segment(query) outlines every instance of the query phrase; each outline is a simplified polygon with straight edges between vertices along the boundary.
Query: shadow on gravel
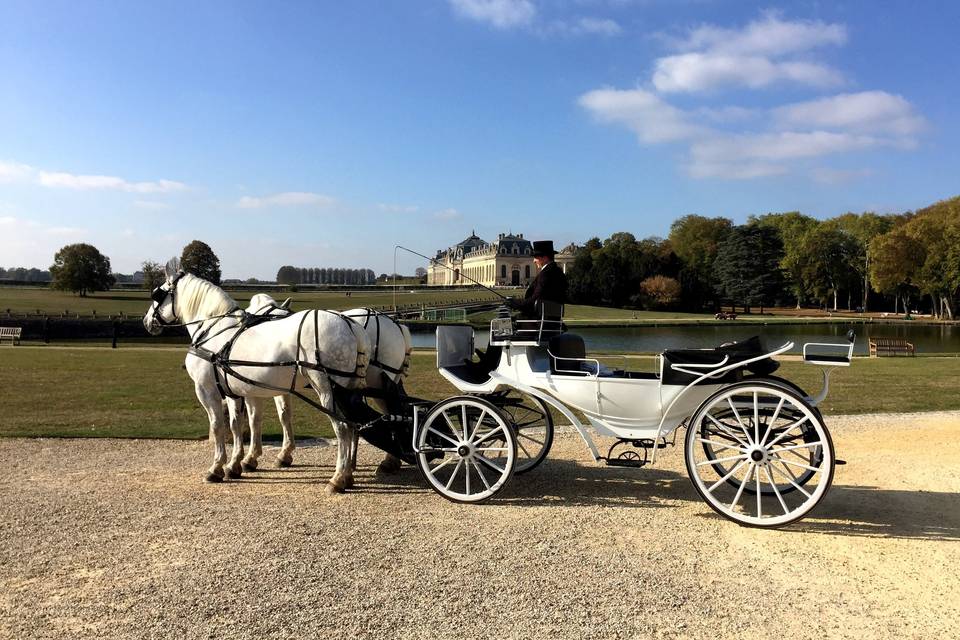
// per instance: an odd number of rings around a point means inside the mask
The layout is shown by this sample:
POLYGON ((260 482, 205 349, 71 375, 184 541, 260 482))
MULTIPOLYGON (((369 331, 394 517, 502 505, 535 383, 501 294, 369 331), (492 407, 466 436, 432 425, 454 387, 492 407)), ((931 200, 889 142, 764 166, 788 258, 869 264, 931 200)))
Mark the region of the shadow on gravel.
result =
POLYGON ((803 520, 786 529, 790 531, 852 536, 953 541, 960 541, 960 494, 939 492, 894 490, 871 487, 834 485, 816 510, 803 520))
MULTIPOLYGON (((515 475, 504 489, 488 504, 530 507, 583 505, 650 508, 669 508, 677 501, 695 502, 704 505, 700 517, 721 519, 697 495, 685 474, 657 468, 631 469, 594 465, 574 461, 549 459, 529 474, 515 475)), ((789 532, 849 536, 960 541, 960 494, 939 492, 892 490, 874 487, 834 485, 819 506, 804 519, 783 529, 789 532)), ((406 465, 395 475, 378 475, 374 466, 361 466, 356 473, 356 485, 349 493, 366 494, 423 494, 424 498, 439 498, 428 487, 416 469, 406 465)), ((281 469, 267 469, 245 474, 241 483, 313 484, 326 482, 332 474, 334 465, 307 465, 281 469)))

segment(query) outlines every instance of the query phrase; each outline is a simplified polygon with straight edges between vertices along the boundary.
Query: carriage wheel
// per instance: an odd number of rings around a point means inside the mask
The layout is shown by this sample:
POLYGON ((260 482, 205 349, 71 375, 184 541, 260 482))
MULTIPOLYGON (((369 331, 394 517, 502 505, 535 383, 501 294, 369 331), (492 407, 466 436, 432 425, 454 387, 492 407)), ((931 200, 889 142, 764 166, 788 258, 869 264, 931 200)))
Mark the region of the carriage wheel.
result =
POLYGON ((539 465, 547 456, 552 445, 554 434, 553 419, 548 406, 542 399, 512 389, 504 396, 499 397, 494 401, 506 415, 514 427, 517 438, 517 461, 513 473, 520 474, 530 471, 539 465))
POLYGON ((834 453, 832 441, 819 413, 796 394, 781 385, 758 382, 743 382, 723 388, 705 401, 690 420, 685 443, 685 460, 689 476, 700 496, 718 513, 743 525, 763 527, 783 526, 802 518, 820 502, 831 484, 834 470, 834 453))
MULTIPOLYGON (((723 429, 709 421, 701 424, 700 442, 706 456, 715 460, 714 469, 719 475, 727 478, 727 482, 737 490, 740 486, 740 476, 736 474, 728 475, 737 462, 715 462, 729 456, 728 444, 736 444, 736 440, 729 435, 729 429, 723 429)), ((761 483, 761 492, 774 495, 774 485, 781 494, 795 491, 797 486, 804 486, 816 473, 811 468, 818 468, 823 459, 822 447, 816 446, 808 450, 798 451, 794 454, 801 458, 806 457, 806 462, 811 469, 797 469, 792 482, 787 479, 775 478, 776 482, 771 484, 761 483)), ((797 433, 787 434, 781 442, 786 446, 802 442, 815 443, 819 437, 812 425, 804 422, 797 433)), ((785 379, 772 376, 750 378, 744 382, 764 384, 768 383, 783 387, 802 398, 806 398, 808 394, 797 385, 785 379)), ((760 426, 762 435, 772 428, 771 438, 779 436, 782 426, 768 424, 775 408, 770 406, 761 406, 759 413, 760 426)), ((713 416, 720 422, 727 425, 735 425, 737 419, 731 408, 725 407, 713 416)), ((802 414, 793 411, 789 405, 781 408, 781 415, 788 423, 802 418, 802 414)), ((749 481, 743 489, 746 494, 751 495, 756 492, 756 486, 749 481)), ((810 406, 821 422, 823 418, 818 408, 810 406)))
POLYGON ((513 474, 516 461, 516 438, 510 425, 498 408, 485 400, 474 397, 455 397, 443 401, 431 409, 420 426, 416 437, 418 466, 427 481, 435 491, 451 501, 460 502, 480 502, 488 499, 498 492, 513 474))

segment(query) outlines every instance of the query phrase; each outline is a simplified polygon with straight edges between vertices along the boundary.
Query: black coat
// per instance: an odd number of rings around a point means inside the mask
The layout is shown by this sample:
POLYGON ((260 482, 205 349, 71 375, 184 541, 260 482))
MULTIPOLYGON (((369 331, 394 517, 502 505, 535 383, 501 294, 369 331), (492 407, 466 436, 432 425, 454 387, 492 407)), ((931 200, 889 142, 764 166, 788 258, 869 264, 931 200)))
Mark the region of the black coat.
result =
POLYGON ((535 319, 540 319, 540 314, 536 307, 537 303, 544 300, 562 304, 566 303, 567 287, 567 282, 565 274, 556 262, 548 262, 540 271, 537 276, 527 289, 523 300, 514 305, 521 311, 524 316, 535 319))

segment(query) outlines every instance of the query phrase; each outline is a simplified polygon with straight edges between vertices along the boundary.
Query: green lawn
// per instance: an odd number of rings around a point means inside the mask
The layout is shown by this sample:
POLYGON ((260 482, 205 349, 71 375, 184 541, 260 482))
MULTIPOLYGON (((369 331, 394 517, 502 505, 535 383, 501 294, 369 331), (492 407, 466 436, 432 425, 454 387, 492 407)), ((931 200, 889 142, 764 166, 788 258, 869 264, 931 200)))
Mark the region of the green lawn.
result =
MULTIPOLYGON (((0 436, 142 437, 199 438, 207 436, 207 419, 195 398, 191 383, 181 366, 185 352, 181 349, 106 349, 3 346, 0 351, 0 436)), ((857 359, 851 368, 836 371, 833 376, 830 395, 822 407, 827 414, 919 411, 960 409, 960 358, 908 358, 857 359)), ((412 394, 437 400, 455 393, 455 389, 437 374, 433 352, 416 352, 407 388, 412 394)), ((294 411, 295 428, 299 436, 331 436, 328 420, 306 404, 297 402, 294 411)), ((813 392, 819 388, 819 369, 794 361, 783 363, 779 373, 813 392)), ((650 370, 655 362, 652 358, 628 358, 629 368, 650 370)), ((264 424, 267 436, 279 435, 279 424, 271 412, 264 424)))

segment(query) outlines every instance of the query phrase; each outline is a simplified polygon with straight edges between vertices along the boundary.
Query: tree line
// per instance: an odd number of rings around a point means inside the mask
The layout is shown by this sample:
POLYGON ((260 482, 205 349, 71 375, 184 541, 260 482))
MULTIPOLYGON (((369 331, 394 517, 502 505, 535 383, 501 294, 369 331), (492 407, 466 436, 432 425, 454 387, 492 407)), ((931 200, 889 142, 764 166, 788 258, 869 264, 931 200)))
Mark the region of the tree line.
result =
POLYGON ((892 307, 894 312, 920 307, 938 317, 953 319, 960 287, 960 196, 903 214, 847 213, 822 221, 795 211, 752 216, 742 225, 735 225, 729 218, 687 215, 672 223, 668 239, 653 237, 639 240, 623 231, 603 240, 592 238, 579 248, 568 276, 571 302, 651 309, 715 310, 725 303, 746 310, 771 306, 812 306, 867 310, 892 307))
POLYGON ((372 269, 318 268, 299 268, 284 264, 278 271, 277 276, 277 283, 294 285, 303 284, 334 284, 357 285, 371 285, 376 283, 376 275, 372 269))

